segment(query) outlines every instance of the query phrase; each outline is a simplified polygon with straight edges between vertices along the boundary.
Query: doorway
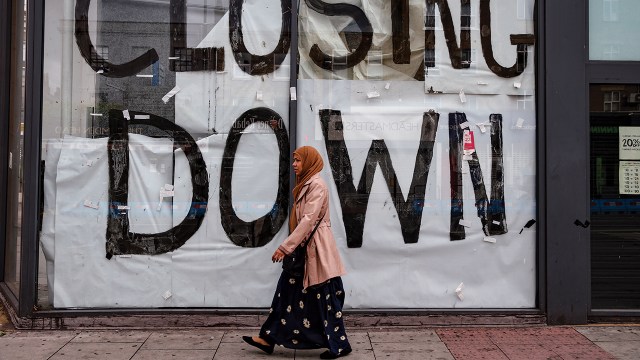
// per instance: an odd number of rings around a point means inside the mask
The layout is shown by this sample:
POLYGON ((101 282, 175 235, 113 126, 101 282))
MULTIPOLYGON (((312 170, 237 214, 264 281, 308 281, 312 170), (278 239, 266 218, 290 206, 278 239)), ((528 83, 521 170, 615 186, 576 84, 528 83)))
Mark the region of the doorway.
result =
POLYGON ((591 310, 640 310, 640 85, 620 84, 590 84, 590 189, 591 213, 591 310))

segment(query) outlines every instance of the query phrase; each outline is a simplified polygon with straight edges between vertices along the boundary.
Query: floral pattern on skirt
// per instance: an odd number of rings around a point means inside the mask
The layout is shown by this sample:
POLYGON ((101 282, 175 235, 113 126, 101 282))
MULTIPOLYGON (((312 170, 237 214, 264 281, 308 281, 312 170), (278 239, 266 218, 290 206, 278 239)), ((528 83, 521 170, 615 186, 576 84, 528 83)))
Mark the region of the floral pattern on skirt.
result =
POLYGON ((295 277, 283 271, 278 282, 268 317, 260 330, 260 337, 270 342, 292 349, 309 349, 326 348, 335 354, 351 348, 346 335, 342 314, 345 296, 342 280, 338 277, 333 278, 324 283, 303 289, 303 277, 295 277))

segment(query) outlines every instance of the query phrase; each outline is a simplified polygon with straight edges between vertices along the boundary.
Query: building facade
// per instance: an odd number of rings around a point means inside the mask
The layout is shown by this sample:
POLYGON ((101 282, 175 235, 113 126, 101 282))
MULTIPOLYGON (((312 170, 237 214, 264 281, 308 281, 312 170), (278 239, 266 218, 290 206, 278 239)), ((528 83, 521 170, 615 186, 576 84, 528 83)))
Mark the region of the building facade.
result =
POLYGON ((270 255, 287 234, 291 184, 290 153, 306 144, 318 148, 326 164, 321 174, 330 186, 332 228, 347 269, 347 308, 368 313, 535 314, 552 324, 578 324, 607 317, 640 315, 640 174, 640 47, 632 41, 640 6, 631 0, 549 1, 517 0, 408 0, 368 2, 209 0, 9 0, 1 7, 0 97, 1 134, 0 163, 0 237, 0 289, 7 304, 21 318, 42 318, 102 313, 226 311, 240 313, 268 308, 279 267, 270 263, 270 255))

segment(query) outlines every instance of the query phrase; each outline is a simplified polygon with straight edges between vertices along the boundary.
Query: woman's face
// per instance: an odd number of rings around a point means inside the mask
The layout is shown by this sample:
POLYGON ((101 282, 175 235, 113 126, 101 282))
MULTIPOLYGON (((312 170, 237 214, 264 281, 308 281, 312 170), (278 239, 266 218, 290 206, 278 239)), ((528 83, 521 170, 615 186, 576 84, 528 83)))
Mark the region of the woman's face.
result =
POLYGON ((295 154, 293 157, 294 160, 293 161, 292 166, 294 171, 297 176, 299 176, 302 169, 302 161, 299 155, 295 154))

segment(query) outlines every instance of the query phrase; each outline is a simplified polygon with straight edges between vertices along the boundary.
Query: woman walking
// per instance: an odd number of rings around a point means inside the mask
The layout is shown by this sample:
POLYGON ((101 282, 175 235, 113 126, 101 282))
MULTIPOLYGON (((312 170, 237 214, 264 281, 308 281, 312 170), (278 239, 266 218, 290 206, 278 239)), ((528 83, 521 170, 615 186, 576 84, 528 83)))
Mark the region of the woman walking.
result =
POLYGON ((299 245, 306 249, 306 257, 304 275, 295 275, 283 270, 278 282, 268 317, 262 327, 258 336, 244 336, 243 340, 251 345, 271 354, 276 344, 292 349, 307 349, 328 348, 319 357, 323 359, 334 359, 348 354, 352 351, 346 335, 342 314, 345 294, 340 276, 346 274, 331 229, 328 204, 328 188, 318 173, 323 169, 323 160, 315 148, 306 145, 294 151, 292 167, 296 175, 296 182, 293 192, 294 204, 291 211, 289 224, 290 234, 272 255, 272 262, 281 262, 285 256, 290 256, 299 245))

